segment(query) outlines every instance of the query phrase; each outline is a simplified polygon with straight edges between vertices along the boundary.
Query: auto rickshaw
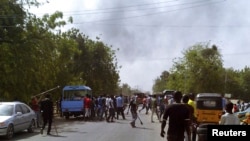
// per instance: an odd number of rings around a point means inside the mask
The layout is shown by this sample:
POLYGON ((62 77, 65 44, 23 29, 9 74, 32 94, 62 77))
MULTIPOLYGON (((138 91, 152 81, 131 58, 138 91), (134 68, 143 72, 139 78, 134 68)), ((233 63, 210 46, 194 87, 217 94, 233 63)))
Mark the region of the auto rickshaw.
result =
POLYGON ((196 114, 198 127, 197 128, 197 138, 196 136, 197 141, 206 141, 207 139, 207 125, 214 125, 219 124, 220 119, 222 114, 223 114, 223 98, 221 94, 215 93, 198 93, 196 97, 196 114))
POLYGON ((214 123, 218 124, 220 120, 221 116, 223 112, 223 99, 221 95, 222 94, 214 93, 201 93, 196 96, 196 112, 197 122, 200 123, 214 123))

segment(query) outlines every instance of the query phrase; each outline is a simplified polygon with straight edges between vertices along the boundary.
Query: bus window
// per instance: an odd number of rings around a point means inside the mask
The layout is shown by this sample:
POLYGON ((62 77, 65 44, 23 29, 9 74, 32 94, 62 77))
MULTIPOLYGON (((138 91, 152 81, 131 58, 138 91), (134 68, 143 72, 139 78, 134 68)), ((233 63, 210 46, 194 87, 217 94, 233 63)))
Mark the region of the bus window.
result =
POLYGON ((87 87, 82 86, 78 86, 77 88, 77 86, 73 87, 74 86, 68 86, 68 87, 66 86, 63 90, 63 100, 69 101, 74 100, 72 101, 77 100, 82 100, 87 94, 91 96, 92 96, 91 89, 87 87))
POLYGON ((64 91, 64 93, 65 99, 70 100, 81 100, 85 95, 86 97, 87 92, 85 91, 64 91))

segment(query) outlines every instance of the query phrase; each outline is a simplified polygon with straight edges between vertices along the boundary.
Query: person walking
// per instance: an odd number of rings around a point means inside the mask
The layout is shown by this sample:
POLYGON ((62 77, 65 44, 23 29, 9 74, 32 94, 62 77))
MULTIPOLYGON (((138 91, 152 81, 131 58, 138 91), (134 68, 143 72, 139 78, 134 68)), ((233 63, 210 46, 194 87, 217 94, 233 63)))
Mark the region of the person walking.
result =
MULTIPOLYGON (((181 103, 182 95, 183 94, 179 91, 175 91, 173 96, 175 101, 175 103, 168 105, 165 110, 163 117, 163 120, 161 124, 161 129, 160 136, 163 137, 164 137, 166 133, 165 133, 164 129, 166 125, 166 121, 169 120, 168 125, 167 136, 167 140, 170 141, 184 141, 184 133, 186 130, 189 137, 190 135, 189 120, 188 121, 190 114, 188 107, 185 105, 181 103)), ((188 139, 190 141, 190 137, 188 139)))
POLYGON ((147 115, 149 110, 151 110, 151 96, 147 96, 146 103, 146 115, 147 115))
MULTIPOLYGON (((190 105, 188 104, 189 98, 189 97, 187 94, 183 96, 182 100, 183 104, 187 106, 189 110, 189 123, 190 131, 192 131, 193 127, 193 123, 195 118, 194 117, 194 108, 190 105)), ((185 141, 191 140, 191 136, 188 136, 187 132, 185 130, 185 141)))
MULTIPOLYGON (((195 96, 195 94, 193 93, 191 93, 187 96, 189 97, 188 104, 192 106, 194 110, 193 115, 193 121, 192 119, 193 125, 197 125, 196 109, 195 96)), ((196 141, 197 127, 198 126, 192 126, 191 136, 192 140, 192 141, 196 141)))
POLYGON ((159 112, 160 123, 162 118, 162 117, 164 113, 165 109, 168 104, 168 98, 167 100, 166 96, 162 95, 160 97, 159 108, 160 114, 159 112))
POLYGON ((103 120, 103 116, 105 109, 105 101, 102 100, 106 100, 105 99, 104 95, 101 96, 99 96, 97 100, 98 100, 98 117, 100 121, 103 120))
POLYGON ((108 103, 108 107, 109 111, 108 110, 109 113, 106 120, 108 122, 114 122, 115 114, 115 102, 114 101, 115 99, 113 95, 111 95, 107 102, 108 103))
POLYGON ((222 114, 219 124, 222 125, 240 125, 240 121, 238 117, 235 115, 234 115, 232 111, 233 111, 233 103, 229 102, 227 104, 226 102, 225 108, 226 112, 223 116, 222 114))
POLYGON ((118 121, 119 117, 120 114, 125 121, 124 108, 123 110, 124 105, 124 102, 122 94, 121 94, 117 97, 116 98, 116 102, 117 106, 116 104, 117 110, 116 108, 117 112, 117 119, 118 121))
POLYGON ((40 131, 41 134, 43 134, 43 130, 44 130, 48 122, 47 135, 52 135, 50 134, 52 122, 53 116, 53 111, 54 111, 53 107, 53 103, 51 99, 50 94, 46 94, 45 99, 41 101, 41 111, 43 119, 43 125, 40 131))
POLYGON ((138 117, 137 112, 138 106, 135 95, 133 98, 132 96, 132 98, 129 105, 127 113, 128 115, 129 110, 130 110, 132 117, 132 122, 131 120, 130 124, 133 128, 137 127, 135 125, 135 123, 138 117))
POLYGON ((158 96, 154 95, 153 96, 151 100, 152 104, 151 107, 152 105, 151 109, 152 113, 151 114, 151 122, 153 123, 154 122, 153 117, 155 113, 157 117, 160 122, 160 117, 159 116, 157 106, 158 108, 157 97, 158 96))

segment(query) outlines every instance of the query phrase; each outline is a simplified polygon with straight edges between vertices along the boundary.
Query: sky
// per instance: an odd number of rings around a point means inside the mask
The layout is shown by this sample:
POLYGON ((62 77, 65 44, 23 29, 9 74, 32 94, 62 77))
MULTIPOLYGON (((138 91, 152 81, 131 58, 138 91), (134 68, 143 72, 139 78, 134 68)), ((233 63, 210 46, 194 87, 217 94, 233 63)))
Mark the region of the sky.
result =
MULTIPOLYGON (((97 36, 106 44, 114 49, 119 49, 116 53, 118 64, 121 68, 119 72, 121 84, 127 83, 131 88, 140 90, 144 92, 152 92, 152 87, 155 80, 160 76, 163 71, 169 71, 173 64, 173 59, 183 57, 183 51, 196 44, 201 43, 209 43, 218 47, 219 51, 222 55, 223 64, 224 68, 232 68, 236 70, 240 70, 249 65, 248 59, 250 59, 250 1, 248 0, 48 0, 49 2, 38 8, 33 8, 29 11, 38 15, 49 14, 59 11, 63 12, 66 20, 69 16, 73 17, 74 23, 61 28, 63 30, 73 27, 79 29, 81 33, 85 34, 95 41, 97 36)), ((43 2, 46 0, 39 0, 38 1, 43 2)))

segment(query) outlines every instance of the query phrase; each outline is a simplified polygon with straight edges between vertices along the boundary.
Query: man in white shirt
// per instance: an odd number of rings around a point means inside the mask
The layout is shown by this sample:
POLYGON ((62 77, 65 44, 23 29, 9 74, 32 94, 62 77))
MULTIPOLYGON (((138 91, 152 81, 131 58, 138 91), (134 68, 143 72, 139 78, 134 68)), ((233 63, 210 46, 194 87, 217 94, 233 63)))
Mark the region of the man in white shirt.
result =
POLYGON ((113 95, 112 95, 107 99, 106 103, 107 101, 108 110, 109 108, 108 113, 109 113, 106 119, 107 123, 108 122, 114 122, 115 114, 115 108, 114 101, 115 99, 113 95), (111 118, 111 121, 110 120, 111 118))
POLYGON ((228 102, 225 107, 226 112, 225 114, 221 116, 221 119, 219 124, 224 125, 240 125, 240 121, 238 117, 237 116, 233 114, 232 109, 233 111, 233 104, 234 103, 228 102))

